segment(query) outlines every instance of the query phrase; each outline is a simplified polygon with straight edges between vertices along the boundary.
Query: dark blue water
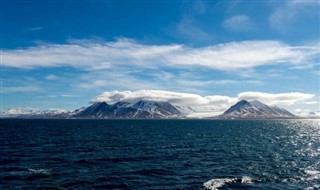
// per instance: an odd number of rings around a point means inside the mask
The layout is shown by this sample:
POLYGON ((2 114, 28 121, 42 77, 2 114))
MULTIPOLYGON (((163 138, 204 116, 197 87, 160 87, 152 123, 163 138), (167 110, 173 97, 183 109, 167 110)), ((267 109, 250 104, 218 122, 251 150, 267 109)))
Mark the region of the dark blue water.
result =
POLYGON ((320 125, 319 120, 283 120, 261 121, 228 121, 206 120, 31 120, 1 119, 0 124, 0 189, 170 189, 204 189, 204 182, 208 189, 320 189, 320 125))

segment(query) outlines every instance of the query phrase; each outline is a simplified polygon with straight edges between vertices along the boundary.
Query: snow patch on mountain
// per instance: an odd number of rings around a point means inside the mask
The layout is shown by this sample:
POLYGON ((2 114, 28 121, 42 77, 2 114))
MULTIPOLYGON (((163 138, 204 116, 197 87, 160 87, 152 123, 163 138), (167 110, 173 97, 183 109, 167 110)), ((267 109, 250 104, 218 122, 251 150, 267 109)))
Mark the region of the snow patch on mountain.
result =
POLYGON ((197 113, 197 111, 189 106, 179 105, 174 105, 175 108, 179 110, 182 114, 187 115, 195 113, 197 113))

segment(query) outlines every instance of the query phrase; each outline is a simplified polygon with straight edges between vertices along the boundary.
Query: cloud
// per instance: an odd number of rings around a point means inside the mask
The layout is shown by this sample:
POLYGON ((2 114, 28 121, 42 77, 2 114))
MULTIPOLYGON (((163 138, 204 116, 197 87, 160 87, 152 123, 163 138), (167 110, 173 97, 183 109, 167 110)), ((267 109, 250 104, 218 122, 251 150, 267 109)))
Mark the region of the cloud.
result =
POLYGON ((43 29, 43 27, 34 27, 29 29, 31 30, 29 31, 38 31, 43 29))
POLYGON ((105 92, 98 96, 94 98, 91 102, 103 102, 114 103, 119 101, 123 101, 133 103, 143 99, 144 100, 153 101, 168 102, 177 105, 182 105, 191 106, 196 109, 203 111, 207 110, 218 110, 225 109, 227 106, 236 101, 236 99, 225 96, 216 95, 212 96, 201 96, 197 94, 175 92, 159 90, 139 90, 137 91, 117 91, 105 92))
POLYGON ((244 92, 240 93, 235 97, 223 96, 219 95, 203 96, 197 94, 174 92, 170 91, 158 90, 139 90, 137 91, 108 91, 101 94, 92 99, 91 102, 106 102, 112 104, 119 101, 134 103, 140 100, 158 101, 163 102, 168 102, 175 105, 184 105, 192 107, 198 111, 207 112, 219 112, 224 111, 232 105, 238 101, 243 99, 252 100, 258 100, 270 105, 289 105, 304 101, 309 100, 315 96, 312 94, 308 94, 296 92, 274 94, 258 92, 244 92))
POLYGON ((316 71, 311 71, 311 73, 315 75, 320 76, 320 70, 314 70, 316 71))
POLYGON ((309 101, 307 102, 304 103, 310 105, 314 104, 318 104, 320 102, 316 101, 309 101))
POLYGON ((201 41, 206 40, 210 40, 212 39, 212 35, 211 35, 200 28, 196 26, 195 22, 193 19, 189 18, 183 18, 177 25, 177 30, 179 34, 187 38, 191 38, 194 40, 201 41))
POLYGON ((258 100, 270 105, 290 105, 294 104, 298 102, 304 102, 311 99, 316 95, 312 94, 309 94, 297 92, 283 93, 274 94, 270 93, 256 92, 245 92, 238 94, 238 96, 237 96, 239 100, 243 99, 250 100, 258 100))
MULTIPOLYGON (((100 88, 101 90, 106 88, 107 87, 115 89, 125 89, 134 90, 147 88, 148 89, 153 89, 155 88, 160 89, 163 84, 161 85, 158 81, 148 80, 134 76, 134 74, 130 73, 125 70, 118 69, 116 70, 109 70, 107 76, 105 71, 96 71, 85 73, 87 74, 82 74, 78 80, 76 82, 72 81, 73 82, 75 87, 83 89, 91 89, 91 90, 95 89, 100 88)), ((132 68, 129 69, 133 70, 132 68)))
POLYGON ((277 7, 274 12, 270 15, 269 19, 269 23, 271 27, 272 27, 280 32, 286 32, 291 31, 291 24, 298 21, 299 19, 309 15, 313 15, 316 16, 312 18, 318 19, 319 14, 320 2, 320 1, 316 0, 295 0, 293 1, 286 1, 282 4, 278 2, 276 3, 276 7, 277 7))
POLYGON ((41 96, 36 97, 39 98, 43 99, 52 98, 70 98, 81 97, 80 95, 68 94, 59 94, 55 95, 53 94, 49 94, 51 95, 41 96))
POLYGON ((143 68, 176 67, 186 68, 186 66, 195 66, 227 71, 241 69, 246 69, 266 65, 283 64, 302 65, 306 62, 312 62, 315 56, 319 54, 319 49, 315 46, 292 46, 276 41, 245 41, 228 43, 196 48, 178 44, 160 45, 152 45, 140 44, 135 41, 127 39, 117 39, 119 40, 108 42, 100 42, 81 41, 68 44, 51 44, 35 46, 22 49, 2 50, 2 66, 26 69, 49 67, 72 67, 87 70, 97 70, 114 68, 119 67, 138 67, 143 68))
POLYGON ((312 111, 308 109, 301 109, 299 108, 294 110, 296 115, 303 117, 320 117, 320 111, 312 111))
POLYGON ((193 5, 193 10, 197 13, 201 14, 205 14, 207 11, 206 5, 204 1, 200 0, 196 0, 193 5))
POLYGON ((9 93, 24 92, 38 92, 42 90, 40 87, 34 86, 15 86, 13 87, 2 87, 0 93, 9 93))
POLYGON ((275 41, 243 41, 241 42, 237 42, 222 44, 215 46, 211 46, 203 48, 193 49, 186 49, 185 53, 176 55, 170 58, 170 62, 179 65, 195 65, 207 67, 215 69, 224 70, 229 70, 244 69, 251 68, 263 65, 290 64, 296 65, 297 64, 302 64, 303 60, 308 59, 318 51, 315 47, 294 47, 275 41))
POLYGON ((191 80, 181 79, 177 79, 175 82, 178 84, 186 86, 193 86, 198 87, 202 86, 217 85, 223 85, 240 84, 247 84, 262 85, 263 83, 262 81, 256 80, 191 80))
POLYGON ((49 75, 48 75, 44 78, 47 80, 56 80, 60 78, 56 76, 57 75, 51 74, 49 75))
POLYGON ((238 15, 231 17, 223 21, 223 27, 230 30, 245 31, 252 30, 254 28, 254 24, 248 16, 244 15, 238 15))

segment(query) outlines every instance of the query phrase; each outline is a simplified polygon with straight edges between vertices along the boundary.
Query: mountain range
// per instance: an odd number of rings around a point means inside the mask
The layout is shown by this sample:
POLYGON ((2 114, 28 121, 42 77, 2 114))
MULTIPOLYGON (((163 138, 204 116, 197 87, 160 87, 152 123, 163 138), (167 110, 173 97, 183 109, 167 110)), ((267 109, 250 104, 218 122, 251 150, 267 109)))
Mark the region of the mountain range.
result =
MULTIPOLYGON (((47 110, 45 111, 29 109, 9 109, 1 113, 1 117, 35 118, 101 118, 105 119, 120 118, 128 119, 133 118, 145 118, 149 119, 154 118, 186 118, 188 115, 197 112, 192 108, 187 106, 173 105, 167 102, 160 102, 144 100, 140 100, 134 103, 120 102, 109 104, 105 102, 97 102, 88 107, 83 107, 74 111, 60 110, 47 110)), ((242 100, 232 106, 219 116, 213 117, 216 119, 261 119, 284 118, 295 118, 296 116, 285 109, 274 106, 269 106, 256 100, 252 101, 242 100)))

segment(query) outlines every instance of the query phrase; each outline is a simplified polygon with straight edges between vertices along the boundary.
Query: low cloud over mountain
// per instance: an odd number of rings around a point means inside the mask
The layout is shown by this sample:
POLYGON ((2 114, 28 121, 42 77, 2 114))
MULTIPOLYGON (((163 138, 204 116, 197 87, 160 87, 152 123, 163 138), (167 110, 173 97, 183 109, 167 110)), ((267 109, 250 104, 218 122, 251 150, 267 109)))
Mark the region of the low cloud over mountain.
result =
POLYGON ((128 102, 135 102, 142 99, 144 100, 164 102, 168 102, 175 105, 183 105, 190 106, 198 111, 223 111, 238 101, 245 99, 248 100, 258 100, 270 105, 291 105, 297 103, 303 103, 313 98, 315 95, 311 94, 297 92, 281 93, 275 94, 271 93, 255 92, 244 92, 240 93, 235 97, 223 96, 219 95, 203 96, 196 94, 175 92, 159 90, 139 90, 137 91, 107 91, 97 96, 90 101, 93 102, 104 102, 113 103, 121 101, 128 102))

